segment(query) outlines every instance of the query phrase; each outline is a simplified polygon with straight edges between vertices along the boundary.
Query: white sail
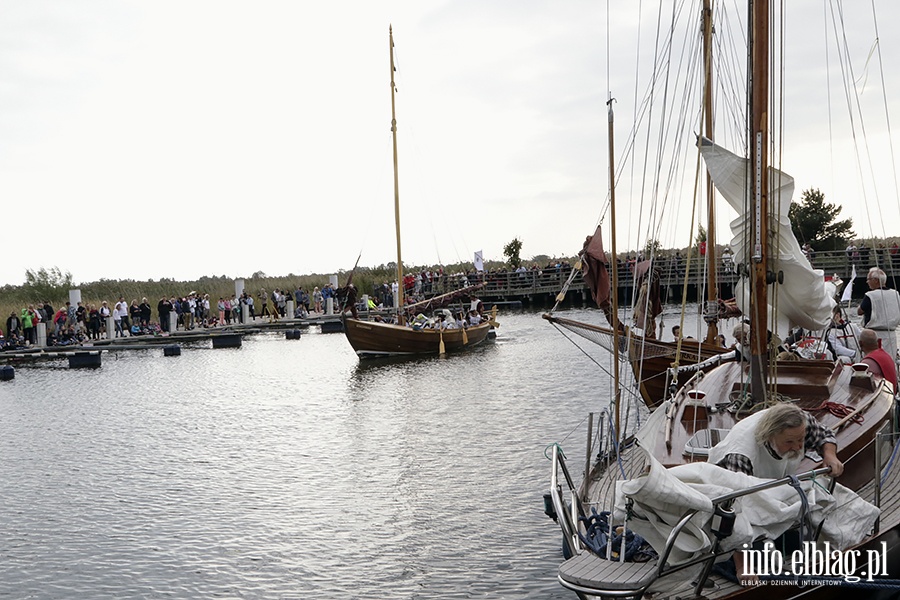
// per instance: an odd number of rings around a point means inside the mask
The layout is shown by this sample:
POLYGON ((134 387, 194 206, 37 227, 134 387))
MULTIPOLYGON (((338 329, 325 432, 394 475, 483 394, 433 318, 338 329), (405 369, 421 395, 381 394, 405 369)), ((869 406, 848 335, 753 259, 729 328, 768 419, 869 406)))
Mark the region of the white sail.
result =
MULTIPOLYGON (((769 227, 770 237, 769 270, 783 273, 783 284, 775 284, 769 287, 769 313, 771 318, 773 306, 777 306, 775 334, 785 334, 789 328, 798 326, 818 331, 828 325, 834 303, 834 286, 825 284, 823 271, 813 268, 802 252, 799 243, 793 234, 788 216, 794 188, 794 180, 790 175, 769 167, 769 206, 777 209, 777 219, 770 217, 769 227), (777 305, 772 293, 777 291, 777 305)), ((733 235, 731 246, 736 264, 751 264, 751 257, 746 254, 753 249, 753 241, 749 239, 751 224, 744 213, 752 200, 748 180, 748 161, 702 137, 700 150, 716 188, 740 217, 730 223, 733 235)), ((743 314, 749 314, 749 282, 743 278, 735 287, 735 297, 743 314)))

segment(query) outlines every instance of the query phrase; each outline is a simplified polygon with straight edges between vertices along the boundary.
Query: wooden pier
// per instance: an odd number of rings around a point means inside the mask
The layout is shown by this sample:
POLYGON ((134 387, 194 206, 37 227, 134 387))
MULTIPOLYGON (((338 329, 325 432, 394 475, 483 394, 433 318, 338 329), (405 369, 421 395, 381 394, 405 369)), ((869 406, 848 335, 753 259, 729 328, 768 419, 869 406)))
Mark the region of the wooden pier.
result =
MULTIPOLYGON (((488 273, 483 276, 487 286, 477 293, 485 301, 522 301, 524 305, 543 306, 552 305, 571 272, 571 268, 539 268, 520 273, 510 272, 488 273)), ((869 268, 877 266, 885 271, 888 277, 888 287, 900 290, 900 254, 894 258, 888 253, 873 253, 866 259, 853 260, 843 251, 814 253, 811 259, 812 267, 823 270, 825 278, 836 276, 849 283, 854 265, 856 269, 853 298, 860 299, 867 290, 866 275, 869 268)), ((703 300, 707 274, 702 263, 695 261, 691 264, 670 258, 662 258, 655 262, 661 274, 661 292, 664 303, 681 302, 683 287, 687 284, 687 301, 703 300)), ((718 298, 729 299, 734 298, 734 287, 741 277, 737 266, 728 260, 720 260, 717 268, 718 298)), ((625 262, 618 267, 618 291, 620 302, 630 303, 634 293, 634 273, 631 265, 625 262)), ((565 302, 569 304, 584 305, 591 303, 590 293, 579 271, 570 284, 565 302)), ((452 277, 447 285, 454 285, 452 277)), ((444 293, 438 289, 434 293, 444 293)), ((468 282, 473 283, 470 275, 468 282)))
POLYGON ((341 315, 318 315, 302 319, 286 319, 270 320, 266 317, 259 317, 248 324, 236 324, 206 328, 198 328, 159 335, 134 335, 108 339, 92 340, 80 345, 37 347, 0 352, 0 364, 25 364, 39 361, 68 359, 70 367, 98 367, 101 354, 138 350, 162 350, 165 356, 179 356, 182 343, 194 347, 211 341, 213 348, 240 348, 243 336, 257 334, 267 331, 285 331, 287 339, 298 339, 294 332, 307 330, 312 326, 318 326, 322 332, 341 326, 341 315))

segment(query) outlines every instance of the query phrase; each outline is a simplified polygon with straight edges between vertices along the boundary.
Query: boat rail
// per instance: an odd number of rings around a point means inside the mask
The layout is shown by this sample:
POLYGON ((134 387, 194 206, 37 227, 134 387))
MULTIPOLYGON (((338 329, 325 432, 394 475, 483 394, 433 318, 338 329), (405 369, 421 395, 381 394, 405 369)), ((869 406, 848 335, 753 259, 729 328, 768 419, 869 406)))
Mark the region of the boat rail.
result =
POLYGON ((585 515, 576 487, 566 464, 564 455, 561 448, 558 444, 553 444, 551 458, 552 463, 550 493, 553 509, 563 533, 564 553, 568 556, 573 556, 579 552, 580 545, 578 533, 578 526, 579 518, 585 515), (559 478, 559 471, 562 472, 569 493, 568 506, 559 478))
MULTIPOLYGON (((698 595, 703 588, 716 558, 721 555, 732 551, 718 551, 719 538, 717 538, 708 554, 667 569, 666 564, 678 536, 691 519, 698 513, 700 509, 694 509, 687 512, 679 521, 668 536, 663 554, 660 555, 658 575, 660 577, 696 564, 706 563, 706 567, 698 580, 695 591, 698 595)), ((729 510, 734 500, 752 494, 782 486, 791 485, 796 481, 805 481, 830 473, 831 467, 820 467, 795 476, 788 476, 758 484, 741 490, 737 490, 711 499, 714 511, 721 509, 729 510)))
MULTIPOLYGON (((701 575, 697 578, 694 591, 699 597, 709 577, 716 559, 734 550, 720 550, 720 541, 728 536, 716 537, 710 549, 694 559, 672 566, 668 566, 668 559, 680 534, 700 510, 692 509, 685 513, 668 535, 665 546, 659 556, 652 577, 643 576, 634 588, 612 588, 592 587, 566 580, 561 573, 559 580, 563 586, 580 594, 619 597, 641 596, 653 581, 695 565, 703 565, 701 575)), ((579 499, 577 489, 566 465, 565 457, 558 446, 554 445, 552 454, 551 497, 563 535, 568 557, 578 557, 586 551, 579 539, 579 517, 586 515, 579 499), (568 489, 569 503, 567 507, 565 490, 559 477, 561 471, 568 489)), ((713 511, 730 511, 732 502, 741 497, 782 486, 795 485, 795 481, 804 481, 825 475, 831 471, 830 467, 820 467, 795 476, 768 481, 721 495, 711 499, 713 511)), ((624 551, 618 561, 613 561, 594 556, 596 560, 608 565, 614 562, 624 562, 624 551)), ((628 497, 627 501, 629 510, 634 500, 628 497)))

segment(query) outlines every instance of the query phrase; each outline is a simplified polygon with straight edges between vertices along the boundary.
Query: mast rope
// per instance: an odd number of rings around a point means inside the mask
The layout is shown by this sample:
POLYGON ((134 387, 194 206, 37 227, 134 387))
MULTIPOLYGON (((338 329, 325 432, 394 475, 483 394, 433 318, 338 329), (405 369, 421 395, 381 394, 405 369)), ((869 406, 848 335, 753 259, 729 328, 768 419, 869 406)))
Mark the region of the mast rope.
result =
MULTIPOLYGON (((865 180, 861 144, 865 149, 865 154, 869 158, 870 172, 874 182, 874 173, 871 173, 871 155, 869 152, 862 112, 857 91, 853 83, 856 78, 853 71, 843 14, 842 6, 835 7, 832 3, 832 22, 838 47, 838 56, 844 91, 847 112, 850 124, 851 136, 855 152, 857 172, 861 182, 865 180)), ((865 185, 861 185, 858 190, 862 197, 869 231, 874 231, 869 196, 865 185)), ((879 220, 884 223, 880 205, 877 201, 877 190, 875 190, 876 198, 876 207, 879 220)))
POLYGON ((880 37, 877 22, 877 17, 875 9, 875 1, 871 0, 873 25, 875 36, 875 40, 874 44, 877 50, 878 66, 880 77, 883 106, 884 106, 885 121, 887 129, 887 137, 890 150, 891 162, 891 169, 894 185, 895 205, 900 213, 900 184, 898 184, 898 180, 894 147, 890 119, 890 114, 888 106, 884 73, 884 67, 881 52, 880 37))

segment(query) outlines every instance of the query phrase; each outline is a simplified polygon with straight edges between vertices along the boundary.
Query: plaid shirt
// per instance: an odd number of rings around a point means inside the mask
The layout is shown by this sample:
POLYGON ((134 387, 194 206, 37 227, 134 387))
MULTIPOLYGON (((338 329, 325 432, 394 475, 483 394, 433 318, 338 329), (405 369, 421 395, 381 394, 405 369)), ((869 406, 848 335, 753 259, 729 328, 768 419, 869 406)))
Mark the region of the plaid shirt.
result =
MULTIPOLYGON (((807 421, 804 443, 804 451, 814 450, 821 455, 823 444, 830 443, 837 445, 834 433, 829 429, 820 424, 816 418, 809 413, 805 413, 807 421)), ((753 466, 749 458, 742 454, 727 454, 717 465, 732 471, 753 475, 753 466)), ((782 460, 766 442, 764 447, 775 460, 782 460)))

